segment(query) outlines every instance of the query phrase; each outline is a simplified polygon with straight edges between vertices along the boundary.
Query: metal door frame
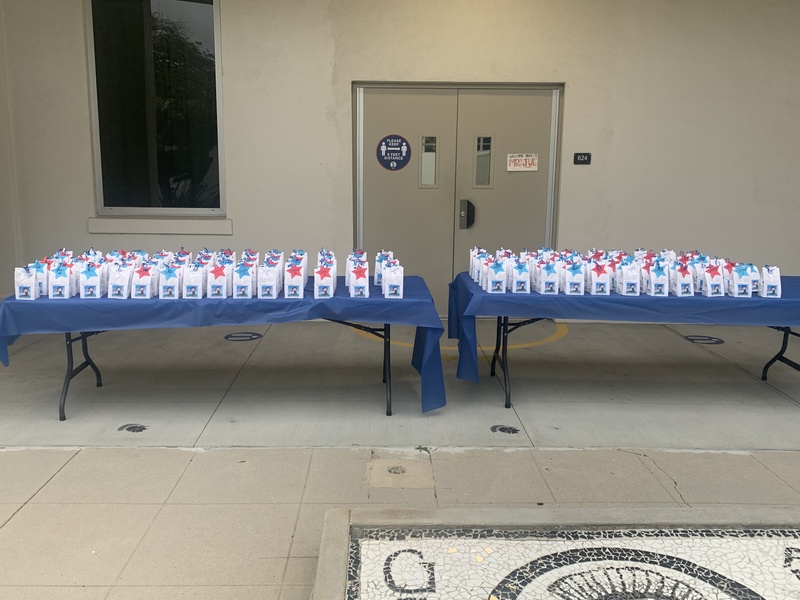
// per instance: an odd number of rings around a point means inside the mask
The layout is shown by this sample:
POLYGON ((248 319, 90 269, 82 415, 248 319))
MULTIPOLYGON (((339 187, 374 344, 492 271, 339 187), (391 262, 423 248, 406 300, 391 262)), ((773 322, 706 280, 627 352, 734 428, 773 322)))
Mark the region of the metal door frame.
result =
POLYGON ((364 90, 377 88, 405 90, 412 89, 447 89, 484 90, 500 92, 518 90, 549 90, 553 92, 552 100, 550 154, 552 158, 548 167, 547 211, 545 229, 545 246, 554 247, 556 243, 555 237, 557 213, 557 200, 559 189, 562 114, 565 83, 468 83, 446 82, 441 83, 423 82, 360 82, 352 83, 354 154, 353 182, 354 198, 354 247, 363 248, 364 236, 364 180, 363 163, 365 150, 363 142, 364 122, 364 90))

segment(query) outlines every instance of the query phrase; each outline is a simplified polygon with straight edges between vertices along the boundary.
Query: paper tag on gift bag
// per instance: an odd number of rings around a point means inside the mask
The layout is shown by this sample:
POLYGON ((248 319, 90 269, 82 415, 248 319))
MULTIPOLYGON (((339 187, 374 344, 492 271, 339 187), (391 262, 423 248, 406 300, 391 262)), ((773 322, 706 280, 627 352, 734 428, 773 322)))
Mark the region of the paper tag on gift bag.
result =
POLYGON ((19 300, 35 300, 39 298, 39 288, 36 279, 36 272, 32 269, 28 267, 17 267, 14 272, 15 290, 15 298, 19 300))
POLYGON ((781 284, 780 271, 778 267, 766 265, 762 271, 759 284, 759 296, 767 298, 780 298, 782 293, 782 288, 781 284))

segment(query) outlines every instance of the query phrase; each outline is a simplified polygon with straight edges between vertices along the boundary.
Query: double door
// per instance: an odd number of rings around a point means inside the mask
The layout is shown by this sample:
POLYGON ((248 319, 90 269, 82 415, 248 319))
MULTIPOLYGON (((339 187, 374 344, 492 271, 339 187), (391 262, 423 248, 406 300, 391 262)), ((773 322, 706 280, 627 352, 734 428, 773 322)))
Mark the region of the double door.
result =
POLYGON ((447 285, 455 275, 468 268, 468 249, 477 245, 493 251, 503 246, 517 251, 551 244, 555 210, 557 144, 560 89, 510 89, 363 87, 356 89, 357 154, 356 167, 356 242, 373 256, 380 249, 393 250, 408 274, 424 276, 440 314, 447 313, 447 285))

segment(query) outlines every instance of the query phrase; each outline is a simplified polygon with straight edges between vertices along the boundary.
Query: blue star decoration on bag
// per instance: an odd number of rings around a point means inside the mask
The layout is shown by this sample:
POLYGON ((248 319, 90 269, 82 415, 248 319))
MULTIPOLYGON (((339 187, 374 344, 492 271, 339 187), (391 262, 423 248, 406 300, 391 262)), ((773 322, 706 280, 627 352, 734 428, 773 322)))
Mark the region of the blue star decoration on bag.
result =
POLYGON ((85 266, 83 273, 86 278, 92 277, 96 277, 97 275, 95 264, 89 263, 85 266))
POLYGON ((244 264, 241 264, 235 269, 235 273, 241 278, 250 275, 250 267, 244 264))
POLYGON ((748 264, 738 263, 734 270, 737 276, 742 277, 748 276, 750 271, 748 264))
POLYGON ((573 263, 569 268, 568 270, 572 272, 574 274, 581 271, 582 270, 581 265, 577 263, 573 263))
POLYGON ((544 271, 547 275, 550 275, 554 273, 556 269, 555 270, 555 266, 552 263, 548 262, 542 267, 544 271))
POLYGON ((52 270, 56 278, 66 277, 66 272, 67 270, 65 266, 61 263, 59 265, 52 270))
POLYGON ((528 271, 526 264, 521 262, 517 262, 514 267, 520 275, 528 271))
POLYGON ((497 274, 503 271, 504 271, 504 265, 499 262, 494 262, 496 263, 492 264, 490 268, 494 271, 495 274, 497 274))
POLYGON ((177 278, 176 269, 168 264, 162 269, 161 274, 166 280, 173 278, 177 278))
POLYGON ((44 273, 44 271, 46 264, 37 260, 29 266, 33 270, 37 273, 44 273))
POLYGON ((662 277, 666 274, 661 263, 657 262, 654 266, 652 270, 653 275, 656 277, 662 277))

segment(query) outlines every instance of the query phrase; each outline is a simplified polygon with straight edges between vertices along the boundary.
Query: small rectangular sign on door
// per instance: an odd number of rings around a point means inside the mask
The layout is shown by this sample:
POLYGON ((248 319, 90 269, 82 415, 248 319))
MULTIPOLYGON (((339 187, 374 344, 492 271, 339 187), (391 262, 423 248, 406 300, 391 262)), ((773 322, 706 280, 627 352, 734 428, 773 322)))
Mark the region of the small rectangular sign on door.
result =
POLYGON ((538 171, 538 162, 539 156, 538 154, 524 153, 520 153, 516 154, 507 154, 507 171, 538 171))

